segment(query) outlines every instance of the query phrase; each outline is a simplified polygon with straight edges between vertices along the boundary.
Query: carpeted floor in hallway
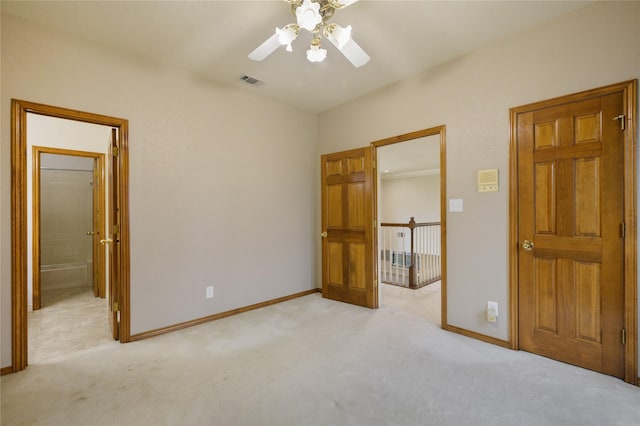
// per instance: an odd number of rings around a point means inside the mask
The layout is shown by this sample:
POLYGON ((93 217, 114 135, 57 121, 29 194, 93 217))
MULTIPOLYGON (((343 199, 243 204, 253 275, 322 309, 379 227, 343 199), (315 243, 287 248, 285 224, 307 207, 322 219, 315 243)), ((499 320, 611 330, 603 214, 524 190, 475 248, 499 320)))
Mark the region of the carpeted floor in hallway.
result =
POLYGON ((42 309, 28 312, 28 359, 30 364, 36 364, 49 359, 80 351, 106 343, 112 343, 113 339, 108 323, 108 310, 107 299, 94 297, 92 289, 88 287, 74 287, 43 291, 42 296, 42 309))

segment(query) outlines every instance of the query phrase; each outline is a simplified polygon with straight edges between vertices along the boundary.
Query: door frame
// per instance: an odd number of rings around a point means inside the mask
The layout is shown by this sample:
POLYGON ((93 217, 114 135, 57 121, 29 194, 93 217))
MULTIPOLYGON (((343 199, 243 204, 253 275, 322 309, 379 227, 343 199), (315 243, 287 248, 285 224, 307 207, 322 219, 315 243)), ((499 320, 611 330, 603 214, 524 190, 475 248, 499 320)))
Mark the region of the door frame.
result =
MULTIPOLYGON (((98 216, 99 230, 104 230, 105 222, 104 208, 105 202, 104 184, 105 180, 104 171, 105 157, 104 153, 37 146, 32 146, 32 274, 32 299, 33 311, 41 308, 41 281, 40 268, 41 252, 40 248, 41 226, 40 214, 41 196, 41 190, 40 179, 41 175, 40 162, 42 153, 94 159, 94 164, 92 173, 94 180, 97 173, 100 178, 99 187, 98 213, 94 207, 97 201, 92 202, 92 228, 96 222, 96 215, 98 216)), ((103 266, 105 257, 104 247, 96 243, 97 237, 92 235, 92 259, 93 257, 91 276, 96 278, 94 272, 98 267, 103 269, 98 281, 93 283, 94 295, 104 297, 105 287, 105 275, 103 266), (96 254, 96 247, 99 248, 96 254)))
POLYGON ((130 341, 130 265, 129 206, 128 177, 129 173, 128 150, 128 120, 21 100, 11 99, 11 132, 12 162, 11 207, 12 226, 11 231, 12 243, 12 364, 10 368, 3 369, 2 373, 16 372, 25 369, 28 363, 27 280, 27 194, 26 177, 27 136, 26 131, 27 113, 31 113, 53 117, 109 126, 118 129, 120 140, 117 171, 119 177, 120 219, 120 241, 118 248, 120 259, 118 272, 119 307, 120 311, 119 334, 121 344, 130 341))
POLYGON ((518 165, 517 116, 522 113, 553 106, 569 103, 620 92, 623 93, 627 130, 624 135, 624 214, 625 232, 623 261, 624 265, 624 321, 626 333, 626 342, 624 350, 624 381, 638 385, 637 366, 638 349, 637 330, 637 232, 636 215, 637 211, 636 190, 637 169, 636 148, 637 123, 636 116, 637 92, 637 79, 623 82, 577 93, 559 97, 510 109, 509 186, 509 306, 510 315, 509 330, 511 348, 516 350, 520 349, 518 332, 519 322, 518 303, 519 299, 518 288, 519 280, 518 273, 519 251, 518 231, 519 227, 518 218, 519 213, 518 202, 518 165))
MULTIPOLYGON (((447 215, 446 204, 446 124, 375 141, 371 143, 374 152, 373 159, 376 172, 373 174, 374 220, 378 221, 378 181, 377 148, 429 136, 440 135, 440 200, 441 244, 441 328, 446 330, 449 326, 447 322, 447 255, 446 232, 447 215)), ((374 228, 375 232, 373 237, 374 251, 375 255, 379 258, 378 250, 379 228, 379 224, 374 228)), ((379 271, 376 269, 376 281, 379 277, 379 271)), ((379 291, 379 286, 376 286, 376 291, 379 291)))

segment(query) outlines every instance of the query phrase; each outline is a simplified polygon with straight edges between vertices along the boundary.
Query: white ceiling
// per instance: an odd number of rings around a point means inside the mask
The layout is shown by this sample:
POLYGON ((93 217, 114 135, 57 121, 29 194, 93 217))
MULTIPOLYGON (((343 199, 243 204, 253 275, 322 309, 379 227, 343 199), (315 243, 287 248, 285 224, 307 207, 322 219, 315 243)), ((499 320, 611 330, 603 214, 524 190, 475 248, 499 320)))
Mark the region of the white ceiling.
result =
POLYGON ((345 26, 351 23, 353 37, 373 59, 362 68, 355 68, 327 41, 323 45, 328 51, 328 58, 321 64, 308 63, 305 56, 310 36, 302 32, 293 45, 294 50, 291 54, 281 48, 262 62, 254 62, 247 58, 248 53, 273 34, 275 28, 294 21, 289 5, 281 0, 267 1, 89 1, 1 1, 1 11, 162 63, 184 68, 221 84, 234 85, 311 112, 320 112, 435 66, 491 42, 537 25, 584 6, 588 2, 574 1, 382 1, 364 0, 336 12, 331 21, 345 26), (259 87, 249 87, 237 80, 243 73, 267 83, 259 87))
POLYGON ((377 149, 378 168, 383 179, 394 179, 431 174, 439 174, 440 170, 440 135, 434 135, 384 146, 377 149))

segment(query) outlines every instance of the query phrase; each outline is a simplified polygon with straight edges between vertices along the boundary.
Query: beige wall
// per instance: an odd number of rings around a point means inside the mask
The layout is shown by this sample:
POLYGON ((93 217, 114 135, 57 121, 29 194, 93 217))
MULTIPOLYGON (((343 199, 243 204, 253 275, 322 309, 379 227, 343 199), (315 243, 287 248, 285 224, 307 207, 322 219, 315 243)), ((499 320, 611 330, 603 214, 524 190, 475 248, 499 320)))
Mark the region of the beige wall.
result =
POLYGON ((395 223, 408 223, 412 215, 416 222, 436 222, 440 220, 440 180, 439 175, 428 175, 396 179, 382 179, 378 195, 381 200, 381 213, 379 221, 395 223))
POLYGON ((317 116, 252 95, 251 90, 221 85, 186 73, 39 27, 12 17, 2 16, 1 45, 0 225, 3 237, 0 243, 1 366, 11 364, 11 275, 10 216, 10 98, 16 98, 129 119, 130 129, 131 319, 132 333, 138 333, 315 288, 315 175, 309 172, 316 165, 317 116), (215 299, 205 299, 205 285, 215 285, 215 299))
POLYGON ((464 200, 464 212, 447 214, 448 274, 448 323, 501 339, 508 339, 508 184, 509 108, 566 94, 640 77, 640 2, 600 2, 586 7, 541 27, 510 38, 321 114, 319 121, 319 153, 325 153, 366 146, 372 141, 442 124, 447 126, 446 167, 447 199, 460 198, 464 200), (501 180, 499 193, 480 193, 476 192, 476 174, 479 169, 499 168, 501 180), (486 322, 485 308, 488 300, 498 301, 501 315, 496 325, 486 322))

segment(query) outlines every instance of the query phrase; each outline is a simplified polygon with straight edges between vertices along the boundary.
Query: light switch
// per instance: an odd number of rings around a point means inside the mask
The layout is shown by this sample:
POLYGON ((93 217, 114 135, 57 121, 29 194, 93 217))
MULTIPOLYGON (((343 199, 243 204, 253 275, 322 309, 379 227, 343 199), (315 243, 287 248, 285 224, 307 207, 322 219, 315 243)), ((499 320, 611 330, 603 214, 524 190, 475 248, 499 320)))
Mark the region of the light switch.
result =
POLYGON ((493 301, 488 301, 487 312, 487 321, 492 322, 496 322, 499 315, 498 310, 498 303, 493 301))
POLYGON ((462 212, 463 210, 463 200, 461 199, 450 199, 449 202, 449 211, 452 212, 462 212))

